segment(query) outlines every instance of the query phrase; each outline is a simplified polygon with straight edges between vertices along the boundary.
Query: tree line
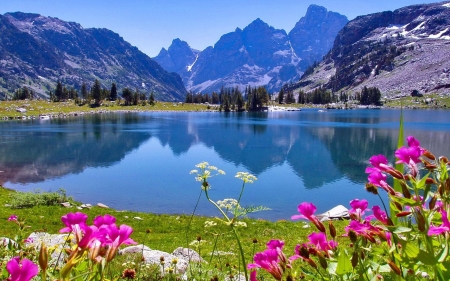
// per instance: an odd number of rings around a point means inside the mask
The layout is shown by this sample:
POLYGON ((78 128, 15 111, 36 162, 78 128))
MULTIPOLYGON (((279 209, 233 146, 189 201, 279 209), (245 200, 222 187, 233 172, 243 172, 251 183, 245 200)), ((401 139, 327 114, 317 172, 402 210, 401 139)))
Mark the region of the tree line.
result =
MULTIPOLYGON (((61 102, 69 100, 74 100, 76 104, 82 105, 87 104, 94 106, 100 106, 103 101, 117 101, 124 100, 124 105, 136 105, 141 104, 145 105, 147 102, 152 105, 156 103, 154 92, 150 92, 148 99, 145 93, 140 93, 137 89, 134 91, 129 88, 123 88, 119 97, 119 95, 116 83, 112 83, 109 89, 102 86, 97 78, 90 89, 87 84, 83 82, 80 89, 80 92, 73 87, 64 86, 61 81, 58 81, 55 88, 49 92, 50 101, 57 102, 61 102)), ((25 86, 16 90, 13 96, 13 100, 23 100, 27 99, 32 100, 37 97, 36 93, 31 89, 25 86)))
POLYGON ((213 92, 211 95, 207 93, 197 93, 195 94, 190 91, 186 96, 185 103, 206 103, 219 106, 219 110, 227 112, 232 111, 258 111, 262 110, 263 106, 269 104, 270 96, 267 90, 264 86, 255 87, 247 86, 243 94, 239 88, 240 87, 230 88, 226 88, 222 86, 219 92, 213 92))

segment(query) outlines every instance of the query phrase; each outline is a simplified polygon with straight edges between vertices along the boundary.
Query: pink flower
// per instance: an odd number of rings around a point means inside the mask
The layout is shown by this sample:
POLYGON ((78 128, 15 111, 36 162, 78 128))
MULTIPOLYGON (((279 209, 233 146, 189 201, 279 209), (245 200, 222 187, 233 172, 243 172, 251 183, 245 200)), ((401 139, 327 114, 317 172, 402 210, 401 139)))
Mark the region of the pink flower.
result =
MULTIPOLYGON (((375 168, 379 170, 384 171, 391 166, 388 166, 388 160, 384 155, 380 154, 381 155, 376 155, 372 156, 369 160, 370 164, 375 168)), ((369 167, 367 169, 372 169, 374 169, 369 167)), ((366 170, 366 174, 367 172, 367 170, 366 170)))
POLYGON ((9 279, 7 280, 14 281, 28 281, 38 274, 38 266, 31 261, 25 258, 21 261, 19 256, 13 258, 7 263, 6 268, 10 275, 9 279))
POLYGON ((441 209, 440 211, 442 218, 442 222, 444 223, 440 226, 435 226, 431 225, 429 228, 428 235, 430 236, 435 235, 439 235, 443 233, 448 232, 450 231, 450 222, 449 222, 447 213, 445 210, 441 209))
POLYGON ((412 136, 408 136, 407 138, 407 142, 409 147, 420 147, 420 142, 412 136))
POLYGON ((388 225, 389 223, 387 215, 384 211, 383 212, 379 206, 373 206, 372 209, 374 217, 379 221, 385 225, 388 225))
POLYGON ((355 199, 351 201, 350 202, 350 206, 353 208, 349 210, 349 214, 354 216, 353 217, 357 220, 361 220, 366 210, 368 210, 368 201, 364 199, 360 200, 359 199, 355 199))
POLYGON ((388 191, 388 185, 386 181, 387 177, 385 174, 381 173, 381 171, 374 169, 373 169, 369 175, 368 178, 369 182, 376 186, 380 187, 388 191))
POLYGON ((77 213, 69 213, 61 217, 62 222, 66 225, 66 227, 61 229, 59 233, 72 232, 77 232, 87 227, 86 222, 86 221, 88 217, 86 214, 79 212, 75 212, 77 213))
POLYGON ((303 218, 311 221, 316 218, 315 217, 314 214, 317 209, 315 205, 313 203, 303 202, 298 207, 298 212, 302 215, 294 215, 290 218, 294 220, 303 218))
POLYGON ((328 241, 327 242, 327 238, 325 234, 321 232, 314 232, 308 236, 309 241, 308 244, 314 245, 316 250, 318 250, 327 252, 329 250, 334 249, 337 245, 337 244, 334 240, 328 241))
MULTIPOLYGON (((279 264, 278 251, 275 249, 266 249, 265 251, 261 252, 255 254, 254 259, 254 263, 246 265, 248 269, 252 269, 259 268, 263 269, 269 273, 277 280, 282 280, 283 270, 279 264)), ((252 275, 254 279, 251 280, 256 280, 256 273, 251 272, 251 277, 252 275)))
POLYGON ((99 228, 104 225, 108 226, 114 224, 115 224, 116 220, 117 219, 113 216, 108 214, 103 215, 105 216, 98 216, 93 220, 93 224, 99 228))
POLYGON ((129 245, 130 244, 137 244, 134 240, 130 238, 130 236, 133 231, 132 227, 125 225, 120 225, 119 229, 115 224, 114 224, 109 227, 108 226, 107 242, 105 243, 111 243, 112 247, 117 248, 121 246, 123 244, 129 245))
POLYGON ((24 243, 33 243, 34 242, 33 238, 29 237, 25 239, 24 238, 24 243))
POLYGON ((324 226, 317 218, 314 214, 317 208, 314 204, 306 202, 303 202, 298 206, 298 210, 301 215, 295 215, 291 216, 291 219, 294 220, 298 219, 302 219, 302 218, 310 220, 321 232, 326 232, 326 230, 324 226))
POLYGON ((267 244, 267 248, 270 249, 275 249, 279 248, 282 249, 284 245, 284 241, 278 240, 277 240, 273 239, 275 240, 270 240, 267 244))
POLYGON ((8 221, 17 221, 18 217, 17 215, 11 215, 8 219, 8 221))

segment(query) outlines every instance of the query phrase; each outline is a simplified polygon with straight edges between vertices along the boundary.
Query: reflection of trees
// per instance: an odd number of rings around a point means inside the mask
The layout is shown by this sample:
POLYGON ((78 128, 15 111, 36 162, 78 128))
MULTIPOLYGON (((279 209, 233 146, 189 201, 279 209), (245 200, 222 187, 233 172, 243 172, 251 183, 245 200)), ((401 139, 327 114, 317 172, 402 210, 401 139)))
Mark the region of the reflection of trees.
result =
POLYGON ((137 119, 131 118, 127 114, 115 115, 96 115, 71 120, 63 119, 49 119, 51 126, 42 125, 38 131, 31 128, 35 121, 22 124, 24 129, 17 131, 7 131, 7 123, 1 124, 3 133, 0 137, 0 170, 4 172, 0 174, 0 182, 8 181, 21 183, 42 181, 51 178, 57 177, 71 173, 78 173, 89 167, 109 166, 119 161, 128 153, 137 147, 150 137, 149 133, 130 133, 123 130, 132 130, 129 125, 143 122, 145 116, 137 119))

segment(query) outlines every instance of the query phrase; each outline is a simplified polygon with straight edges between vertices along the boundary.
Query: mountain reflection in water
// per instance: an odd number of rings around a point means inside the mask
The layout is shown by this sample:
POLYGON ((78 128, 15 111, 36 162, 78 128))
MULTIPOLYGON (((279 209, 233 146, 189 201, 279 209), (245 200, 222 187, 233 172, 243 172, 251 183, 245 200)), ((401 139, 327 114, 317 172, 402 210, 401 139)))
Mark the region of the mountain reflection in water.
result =
MULTIPOLYGON (((225 170, 228 176, 215 180, 212 192, 218 200, 229 196, 234 197, 239 184, 233 177, 236 171, 247 171, 256 175, 260 179, 252 186, 247 187, 244 201, 248 204, 269 206, 273 211, 261 213, 256 216, 271 219, 287 218, 296 212, 296 205, 302 201, 314 201, 321 212, 340 204, 346 205, 352 198, 369 196, 364 190, 366 175, 364 171, 370 157, 375 154, 384 154, 392 159, 397 141, 399 110, 367 110, 329 111, 321 114, 314 110, 304 110, 299 112, 238 113, 126 113, 91 115, 75 118, 10 122, 1 123, 0 152, 0 182, 9 187, 20 190, 32 190, 38 188, 46 190, 55 190, 61 187, 77 199, 85 201, 95 198, 112 207, 163 213, 189 213, 189 206, 195 203, 197 184, 189 173, 199 161, 207 161, 225 170)), ((437 155, 450 155, 448 141, 450 137, 449 112, 445 111, 404 110, 406 135, 414 135, 424 146, 437 155)), ((211 210, 206 206, 200 206, 199 213, 206 214, 211 210)))

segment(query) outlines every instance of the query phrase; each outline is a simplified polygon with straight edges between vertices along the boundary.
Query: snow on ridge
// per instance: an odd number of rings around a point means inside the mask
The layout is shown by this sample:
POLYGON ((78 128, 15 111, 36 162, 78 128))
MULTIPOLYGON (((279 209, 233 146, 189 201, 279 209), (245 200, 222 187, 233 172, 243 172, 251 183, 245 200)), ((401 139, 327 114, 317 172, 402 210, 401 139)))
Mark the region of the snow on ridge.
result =
POLYGON ((433 35, 429 35, 428 38, 430 38, 434 39, 441 38, 442 35, 448 31, 448 28, 446 28, 446 29, 437 34, 433 35))
POLYGON ((449 8, 450 8, 450 3, 446 3, 441 6, 443 6, 449 8))
POLYGON ((400 25, 391 24, 387 27, 385 28, 389 30, 394 30, 402 28, 404 26, 400 25))
POLYGON ((196 63, 199 56, 200 55, 196 54, 196 58, 192 64, 187 66, 187 71, 190 72, 192 71, 192 68, 195 64, 196 63))

